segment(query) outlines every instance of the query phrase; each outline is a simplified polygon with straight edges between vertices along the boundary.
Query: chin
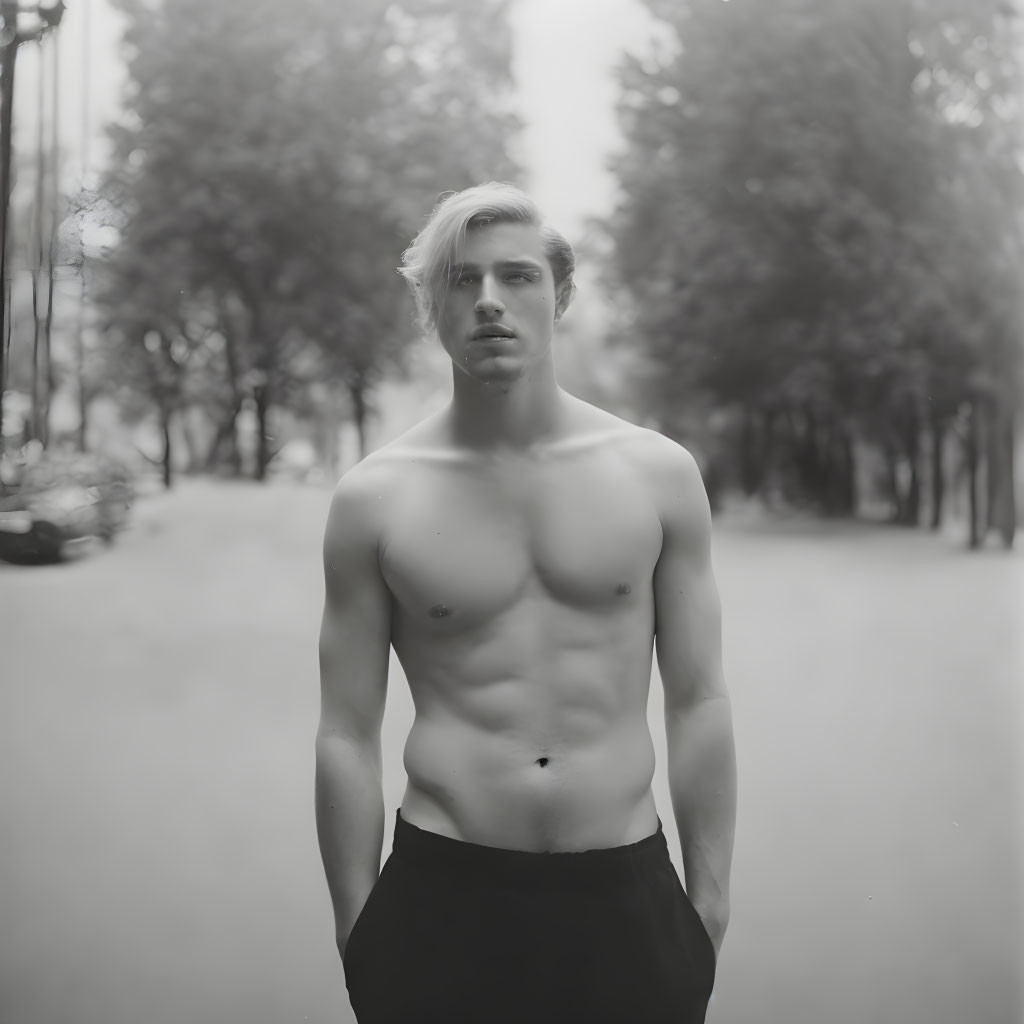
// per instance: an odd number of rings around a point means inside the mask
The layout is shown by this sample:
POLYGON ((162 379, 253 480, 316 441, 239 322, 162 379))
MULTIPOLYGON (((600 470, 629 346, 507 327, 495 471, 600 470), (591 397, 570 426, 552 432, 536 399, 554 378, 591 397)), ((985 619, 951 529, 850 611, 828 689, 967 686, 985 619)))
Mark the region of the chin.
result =
POLYGON ((497 386, 513 383, 525 376, 526 367, 517 361, 513 363, 503 366, 493 364, 475 367, 467 367, 463 369, 469 376, 483 384, 497 386))

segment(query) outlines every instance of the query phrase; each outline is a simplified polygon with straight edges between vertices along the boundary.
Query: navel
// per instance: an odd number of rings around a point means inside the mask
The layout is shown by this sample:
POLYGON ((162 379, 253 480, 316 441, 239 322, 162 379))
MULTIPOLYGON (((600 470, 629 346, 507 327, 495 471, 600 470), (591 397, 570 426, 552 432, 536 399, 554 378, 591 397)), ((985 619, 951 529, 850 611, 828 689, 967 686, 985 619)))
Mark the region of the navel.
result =
POLYGON ((452 613, 451 609, 445 604, 438 604, 429 609, 429 614, 432 618, 441 619, 450 616, 452 613))
POLYGON ((536 762, 538 766, 542 767, 546 767, 549 762, 549 758, 545 757, 539 757, 536 762))

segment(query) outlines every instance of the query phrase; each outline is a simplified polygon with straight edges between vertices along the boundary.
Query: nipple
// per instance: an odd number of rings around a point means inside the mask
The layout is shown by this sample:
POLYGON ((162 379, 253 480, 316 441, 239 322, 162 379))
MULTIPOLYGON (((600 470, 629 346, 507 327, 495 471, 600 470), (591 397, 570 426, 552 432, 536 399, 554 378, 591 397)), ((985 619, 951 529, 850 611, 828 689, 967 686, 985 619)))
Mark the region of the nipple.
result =
POLYGON ((451 615, 451 611, 445 604, 439 604, 432 607, 429 612, 430 616, 437 619, 443 618, 451 615))
POLYGON ((622 583, 617 586, 616 593, 621 596, 629 595, 631 592, 631 588, 629 584, 622 583))

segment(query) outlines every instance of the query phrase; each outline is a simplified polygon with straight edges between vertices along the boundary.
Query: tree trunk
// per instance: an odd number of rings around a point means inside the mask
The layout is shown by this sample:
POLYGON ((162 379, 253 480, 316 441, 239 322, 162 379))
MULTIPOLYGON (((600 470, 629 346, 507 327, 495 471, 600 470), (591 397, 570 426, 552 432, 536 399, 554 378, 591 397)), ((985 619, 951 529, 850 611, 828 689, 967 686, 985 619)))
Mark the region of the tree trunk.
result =
POLYGON ((939 417, 933 417, 930 426, 931 452, 931 517, 930 526, 932 530, 937 530, 941 527, 944 507, 945 485, 943 452, 945 436, 945 428, 939 417))
POLYGON ((898 462, 896 450, 893 444, 888 440, 882 445, 887 469, 887 478, 892 506, 892 523, 902 523, 905 515, 902 492, 899 485, 898 462))
POLYGON ((841 501, 839 491, 839 466, 837 456, 837 432, 834 423, 828 421, 820 429, 820 471, 822 482, 822 496, 824 512, 830 517, 839 514, 841 501))
POLYGON ((211 471, 214 467, 219 456, 220 450, 225 443, 229 443, 229 457, 233 475, 237 477, 241 472, 241 464, 236 435, 236 428, 237 418, 241 410, 242 401, 240 396, 236 401, 228 416, 222 420, 210 445, 204 464, 207 471, 211 471))
POLYGON ((171 414, 169 408, 161 407, 161 422, 164 444, 164 449, 162 461, 162 470, 163 482, 165 489, 169 490, 172 486, 172 444, 170 426, 171 414))
POLYGON ((814 412, 808 403, 804 405, 804 435, 801 442, 802 479, 806 498, 819 510, 828 511, 828 485, 827 474, 824 469, 822 429, 814 412))
POLYGON ((776 416, 773 410, 764 413, 762 420, 762 463, 758 486, 758 493, 762 500, 767 503, 771 496, 770 491, 774 480, 775 446, 775 422, 776 416))
POLYGON ((1001 466, 999 457, 1001 416, 998 398, 990 396, 986 404, 986 427, 981 440, 980 449, 984 467, 984 479, 983 483, 984 503, 981 519, 980 534, 983 541, 991 530, 995 528, 998 517, 999 485, 1001 466))
MULTIPOLYGON (((0 324, 0 458, 5 454, 4 411, 3 400, 7 385, 7 370, 11 345, 12 326, 10 316, 0 311, 0 316, 4 316, 4 320, 0 324)), ((0 295, 4 295, 3 309, 9 311, 10 305, 10 295, 11 283, 5 279, 0 279, 0 295)), ((6 491, 6 487, 0 479, 0 495, 6 491)))
POLYGON ((266 480, 268 467, 270 459, 268 425, 268 413, 270 402, 270 392, 269 383, 264 383, 254 387, 254 395, 256 406, 257 421, 256 425, 257 433, 257 458, 255 470, 255 480, 262 482, 266 480))
POLYGON ((179 409, 179 420, 181 424, 187 457, 186 465, 190 474, 201 473, 205 468, 205 459, 203 451, 203 445, 197 432, 197 428, 194 421, 194 417, 189 416, 191 406, 185 405, 179 409))
POLYGON ((757 448, 757 430, 752 412, 745 406, 742 415, 740 439, 740 462, 741 484, 745 496, 749 497, 755 494, 759 488, 760 483, 759 462, 757 448))
POLYGON ((40 286, 41 266, 35 266, 31 270, 33 330, 31 370, 31 410, 30 414, 31 434, 33 439, 42 440, 42 398, 41 375, 43 371, 41 360, 42 324, 40 286))
POLYGON ((853 510, 853 493, 854 489, 852 444, 847 425, 837 416, 831 420, 823 431, 822 460, 822 470, 825 480, 826 510, 830 516, 849 516, 853 510))
POLYGON ((968 544, 971 549, 979 548, 981 539, 978 500, 979 425, 978 426, 979 408, 977 400, 971 402, 968 418, 966 448, 969 509, 969 529, 968 544))
POLYGON ((1012 411, 1007 415, 1004 427, 1004 499, 1003 514, 1000 529, 1005 548, 1011 549, 1014 543, 1017 518, 1015 467, 1015 442, 1016 418, 1012 411))
POLYGON ((234 333, 229 327, 223 327, 222 332, 225 343, 225 353, 229 382, 233 399, 233 405, 229 418, 221 424, 207 460, 207 468, 211 468, 220 445, 227 441, 229 445, 229 457, 233 475, 238 478, 242 471, 241 455, 239 450, 236 425, 238 416, 244 403, 244 395, 240 383, 240 365, 234 333))
POLYGON ((360 383, 350 384, 349 388, 353 406, 353 419, 357 430, 360 459, 365 458, 368 453, 368 444, 366 427, 368 411, 364 384, 360 383))
POLYGON ((74 330, 76 373, 78 389, 79 419, 77 434, 78 451, 87 452, 89 399, 88 386, 86 381, 85 326, 85 306, 87 299, 87 289, 84 259, 81 271, 81 283, 78 308, 76 314, 74 330))
POLYGON ((848 425, 844 422, 839 429, 840 496, 842 513, 848 516, 856 515, 858 504, 856 469, 856 456, 852 436, 848 425))
POLYGON ((1013 546, 1016 524, 1016 513, 1014 469, 1014 416, 1007 404, 997 398, 992 408, 992 418, 987 440, 988 491, 987 526, 997 530, 1005 547, 1009 549, 1013 546))
POLYGON ((906 439, 906 453, 910 468, 910 476, 904 508, 903 524, 909 526, 918 526, 920 519, 921 493, 920 455, 920 432, 915 417, 908 429, 906 439))
POLYGON ((40 48, 37 63, 37 134, 34 207, 32 222, 32 251, 31 286, 33 323, 31 409, 33 437, 46 447, 43 381, 50 376, 44 360, 43 320, 41 288, 44 264, 43 224, 44 220, 44 183, 47 174, 45 140, 45 68, 44 51, 40 48))

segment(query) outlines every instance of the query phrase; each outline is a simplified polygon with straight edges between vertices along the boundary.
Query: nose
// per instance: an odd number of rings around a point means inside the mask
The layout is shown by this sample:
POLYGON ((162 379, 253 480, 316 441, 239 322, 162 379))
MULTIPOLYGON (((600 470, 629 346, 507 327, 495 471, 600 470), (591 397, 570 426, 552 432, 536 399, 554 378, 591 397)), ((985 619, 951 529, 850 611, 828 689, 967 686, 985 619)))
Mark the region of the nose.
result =
POLYGON ((504 311, 505 307, 498 293, 496 280, 492 275, 488 274, 482 278, 480 292, 475 305, 476 312, 491 316, 498 316, 504 311))

